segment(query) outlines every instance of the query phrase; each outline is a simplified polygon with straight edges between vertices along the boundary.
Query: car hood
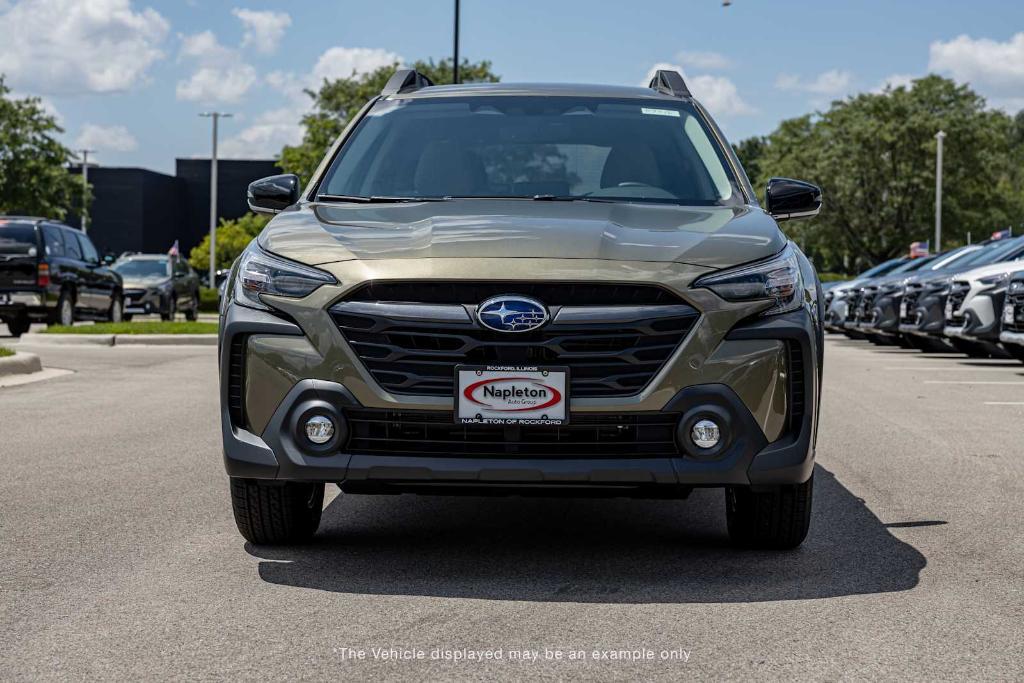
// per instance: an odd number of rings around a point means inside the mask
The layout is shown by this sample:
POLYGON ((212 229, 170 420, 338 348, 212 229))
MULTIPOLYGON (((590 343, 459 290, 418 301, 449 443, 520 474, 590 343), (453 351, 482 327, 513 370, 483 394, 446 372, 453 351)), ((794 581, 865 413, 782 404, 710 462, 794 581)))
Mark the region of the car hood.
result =
POLYGON ((520 200, 452 200, 448 201, 387 204, 305 204, 276 216, 260 235, 259 242, 264 249, 311 266, 349 260, 425 258, 560 258, 674 262, 720 268, 769 257, 782 249, 787 241, 772 218, 757 207, 690 207, 620 203, 558 202, 520 200))
POLYGON ((144 289, 158 287, 166 284, 170 281, 169 277, 162 276, 158 277, 126 277, 122 276, 124 289, 144 289))
POLYGON ((956 272, 952 277, 953 280, 957 280, 973 282, 974 280, 993 275, 997 275, 1003 273, 1012 273, 1020 269, 1024 266, 1024 262, 1019 260, 1015 261, 1000 262, 983 266, 970 270, 956 272))

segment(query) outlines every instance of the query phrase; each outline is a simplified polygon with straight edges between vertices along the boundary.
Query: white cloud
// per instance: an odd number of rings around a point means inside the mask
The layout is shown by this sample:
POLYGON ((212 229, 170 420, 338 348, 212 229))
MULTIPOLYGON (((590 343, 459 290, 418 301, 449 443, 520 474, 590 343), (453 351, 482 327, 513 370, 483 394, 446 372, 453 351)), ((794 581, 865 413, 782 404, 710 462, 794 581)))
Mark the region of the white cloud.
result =
POLYGON ((849 90, 852 80, 850 72, 843 70, 834 69, 824 72, 811 80, 804 80, 793 74, 780 74, 776 81, 776 87, 783 90, 808 92, 815 95, 832 97, 843 94, 849 90))
POLYGON ((986 38, 974 39, 964 34, 947 42, 937 41, 930 45, 929 69, 949 73, 958 81, 968 83, 981 92, 998 97, 1019 97, 1024 88, 1024 32, 1019 32, 1004 43, 986 38))
POLYGON ((83 125, 74 143, 76 148, 96 150, 100 152, 126 152, 135 150, 137 146, 137 141, 127 128, 121 125, 105 126, 88 123, 83 125))
POLYGON ((303 129, 300 123, 301 113, 292 107, 284 107, 265 112, 257 117, 253 124, 247 127, 237 134, 225 140, 222 145, 222 153, 225 158, 275 158, 284 146, 297 144, 302 141, 303 129))
POLYGON ((380 67, 403 62, 402 57, 396 53, 380 48, 357 48, 331 47, 323 53, 309 73, 300 76, 290 72, 274 71, 268 74, 264 80, 286 101, 286 105, 264 112, 257 117, 253 124, 223 142, 223 148, 226 156, 237 158, 265 158, 278 156, 283 146, 296 144, 301 141, 303 132, 300 119, 311 109, 311 100, 305 92, 306 88, 316 91, 324 80, 350 76, 371 71, 380 67))
POLYGON ((256 69, 243 61, 238 51, 221 45, 211 31, 205 31, 200 33, 182 37, 180 59, 195 62, 197 66, 189 78, 178 82, 176 88, 176 95, 179 100, 200 102, 210 104, 239 102, 258 80, 256 69))
POLYGON ((291 24, 291 18, 287 13, 270 11, 258 11, 240 8, 233 8, 232 13, 244 24, 244 32, 242 47, 253 46, 259 53, 270 54, 275 52, 285 31, 291 24))
POLYGON ((732 64, 731 60, 722 54, 714 52, 694 51, 682 51, 677 54, 676 59, 689 68, 707 70, 722 70, 730 68, 732 64))
POLYGON ((150 66, 163 56, 160 46, 166 37, 169 27, 168 22, 152 8, 134 11, 130 0, 21 0, 0 8, 0 25, 5 27, 0 45, 0 73, 6 73, 10 86, 38 93, 57 95, 113 92, 127 90, 144 79, 150 66))
POLYGON ((331 47, 321 55, 313 69, 308 80, 309 87, 318 88, 324 79, 333 79, 343 77, 350 77, 355 73, 364 73, 372 71, 378 68, 402 61, 401 57, 396 53, 380 48, 361 48, 331 47))
POLYGON ((756 113, 756 109, 743 100, 739 94, 736 86, 730 79, 722 76, 705 75, 688 76, 683 66, 667 63, 657 63, 650 68, 640 85, 647 86, 658 70, 671 70, 680 72, 683 76, 689 89, 696 99, 708 109, 714 116, 731 116, 746 115, 756 113))

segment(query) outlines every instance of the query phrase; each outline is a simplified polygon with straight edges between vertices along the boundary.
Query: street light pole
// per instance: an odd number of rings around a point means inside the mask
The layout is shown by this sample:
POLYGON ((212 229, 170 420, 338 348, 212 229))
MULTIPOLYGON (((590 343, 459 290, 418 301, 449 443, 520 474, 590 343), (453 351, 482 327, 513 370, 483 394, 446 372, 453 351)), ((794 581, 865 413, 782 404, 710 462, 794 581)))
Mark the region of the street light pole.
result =
POLYGON ((84 149, 78 150, 82 160, 82 203, 81 226, 83 233, 87 233, 88 225, 88 204, 87 200, 88 196, 88 155, 95 152, 97 150, 84 149))
POLYGON ((943 159, 943 142, 946 135, 941 129, 935 136, 937 143, 936 168, 935 215, 935 242, 934 253, 941 253, 941 231, 942 201, 942 181, 943 159))
POLYGON ((459 53, 460 31, 460 0, 455 0, 454 15, 454 25, 453 40, 454 44, 453 51, 453 83, 457 84, 460 82, 459 69, 459 53))
POLYGON ((220 112, 202 112, 200 116, 212 119, 212 148, 210 174, 211 191, 209 233, 210 239, 209 286, 216 289, 216 249, 217 205, 217 185, 218 181, 217 168, 218 124, 220 118, 230 118, 233 114, 220 112))

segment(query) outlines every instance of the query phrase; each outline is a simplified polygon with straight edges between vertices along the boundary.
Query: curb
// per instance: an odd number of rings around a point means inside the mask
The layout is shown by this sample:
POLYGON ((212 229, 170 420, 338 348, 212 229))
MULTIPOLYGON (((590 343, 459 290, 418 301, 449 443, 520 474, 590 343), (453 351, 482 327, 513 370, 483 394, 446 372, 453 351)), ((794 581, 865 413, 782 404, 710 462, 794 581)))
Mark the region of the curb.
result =
POLYGON ((28 333, 21 336, 20 343, 25 344, 54 345, 128 346, 139 346, 158 345, 162 346, 179 345, 190 345, 217 346, 218 334, 154 334, 124 335, 100 334, 96 335, 84 334, 60 334, 28 333))
POLYGON ((153 345, 166 346, 171 345, 190 345, 217 346, 218 334, 170 334, 166 335, 158 334, 138 335, 114 335, 113 345, 118 346, 153 345))
POLYGON ((0 377, 14 375, 29 374, 42 371, 42 366, 39 357, 35 354, 19 351, 13 356, 0 358, 0 377))

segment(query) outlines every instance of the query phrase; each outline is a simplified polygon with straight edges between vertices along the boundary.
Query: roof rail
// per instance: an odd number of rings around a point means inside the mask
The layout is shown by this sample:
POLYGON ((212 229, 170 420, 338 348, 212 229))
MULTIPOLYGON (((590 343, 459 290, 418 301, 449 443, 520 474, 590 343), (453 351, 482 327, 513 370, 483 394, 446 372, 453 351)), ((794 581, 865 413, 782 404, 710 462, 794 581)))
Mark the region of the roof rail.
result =
POLYGON ((648 87, 659 92, 676 97, 690 97, 692 96, 682 76, 679 72, 670 70, 657 70, 648 87))
POLYGON ((434 84, 428 77, 412 69, 398 69, 390 78, 382 90, 381 95, 386 96, 418 90, 424 87, 433 86, 434 84))

